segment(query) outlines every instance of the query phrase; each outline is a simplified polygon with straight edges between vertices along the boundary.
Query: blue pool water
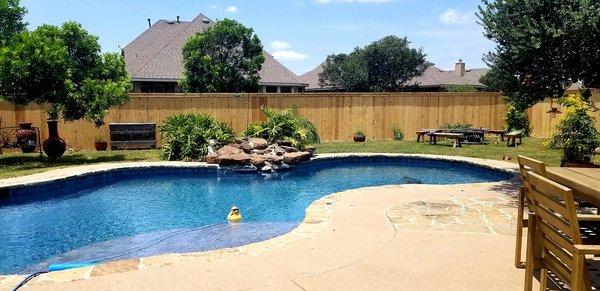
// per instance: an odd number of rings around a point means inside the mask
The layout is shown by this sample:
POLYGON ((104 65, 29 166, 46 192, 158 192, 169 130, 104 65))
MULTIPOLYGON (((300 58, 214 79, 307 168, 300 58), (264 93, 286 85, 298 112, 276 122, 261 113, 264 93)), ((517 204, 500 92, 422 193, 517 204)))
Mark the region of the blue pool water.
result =
POLYGON ((306 207, 314 201, 328 194, 360 187, 394 184, 452 184, 500 181, 510 179, 511 174, 465 163, 411 158, 368 157, 313 161, 274 175, 211 169, 174 169, 166 168, 123 170, 83 177, 59 183, 11 190, 11 196, 0 201, 0 274, 30 272, 45 269, 50 262, 97 262, 167 253, 200 251, 242 245, 271 238, 290 231, 303 220, 306 207), (236 226, 228 225, 225 218, 231 205, 238 205, 243 215, 243 223, 236 226))

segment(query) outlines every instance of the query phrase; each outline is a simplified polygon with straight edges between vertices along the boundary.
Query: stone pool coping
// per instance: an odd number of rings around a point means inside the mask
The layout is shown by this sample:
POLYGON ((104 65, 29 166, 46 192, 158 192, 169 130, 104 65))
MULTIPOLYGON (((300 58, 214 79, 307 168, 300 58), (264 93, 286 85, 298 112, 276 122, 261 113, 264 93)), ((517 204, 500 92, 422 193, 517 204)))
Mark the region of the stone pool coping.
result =
MULTIPOLYGON (((198 168, 219 169, 219 165, 214 165, 203 162, 176 162, 162 161, 160 162, 135 162, 113 163, 103 163, 69 167, 51 170, 45 172, 0 180, 0 193, 12 188, 41 185, 54 182, 68 180, 72 178, 83 177, 117 170, 155 168, 198 168)), ((367 153, 338 153, 336 154, 319 154, 314 156, 310 161, 329 159, 356 157, 395 157, 422 158, 435 160, 454 161, 458 161, 470 164, 481 166, 492 169, 517 173, 518 165, 503 161, 488 159, 474 158, 458 156, 429 155, 419 154, 367 153)))
MULTIPOLYGON (((208 260, 212 260, 231 255, 242 255, 257 256, 274 250, 281 249, 295 242, 306 239, 310 239, 329 230, 332 223, 332 206, 346 193, 355 191, 360 189, 354 189, 325 196, 315 201, 307 208, 304 220, 298 227, 287 233, 271 239, 238 247, 221 249, 202 252, 179 254, 167 254, 135 259, 103 263, 92 266, 44 274, 29 282, 28 286, 43 286, 56 283, 78 281, 111 274, 117 274, 137 270, 161 267, 193 261, 202 258, 208 260)), ((217 166, 200 163, 162 162, 139 162, 137 163, 112 163, 81 166, 59 169, 23 177, 0 180, 0 188, 5 187, 26 186, 60 180, 118 169, 158 167, 171 167, 178 168, 203 167, 218 168, 217 166)), ((515 164, 502 161, 473 158, 448 156, 400 154, 381 154, 361 153, 359 154, 325 154, 316 156, 314 160, 350 157, 409 157, 456 161, 460 161, 485 167, 515 173, 518 168, 515 164)), ((20 275, 0 276, 0 290, 6 287, 13 287, 25 277, 20 275)))

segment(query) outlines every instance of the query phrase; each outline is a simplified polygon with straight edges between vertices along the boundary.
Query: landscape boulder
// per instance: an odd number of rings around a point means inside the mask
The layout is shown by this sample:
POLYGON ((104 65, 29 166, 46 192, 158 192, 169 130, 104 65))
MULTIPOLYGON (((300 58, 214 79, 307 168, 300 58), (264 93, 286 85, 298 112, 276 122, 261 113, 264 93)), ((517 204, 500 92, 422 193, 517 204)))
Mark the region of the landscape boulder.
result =
POLYGON ((308 152, 293 152, 289 153, 285 153, 283 156, 283 162, 286 163, 292 164, 304 162, 310 160, 311 156, 312 155, 308 152))
POLYGON ((251 164, 257 167, 262 167, 265 163, 267 160, 265 157, 257 155, 251 155, 250 158, 251 158, 250 161, 251 164))
POLYGON ((283 155, 287 152, 284 149, 279 146, 275 144, 271 145, 267 148, 267 151, 270 151, 272 154, 281 156, 282 155, 283 155))
POLYGON ((248 142, 252 147, 252 149, 258 150, 262 150, 266 149, 269 145, 267 140, 260 138, 250 138, 249 137, 248 142))
POLYGON ((288 146, 279 146, 287 152, 289 153, 292 152, 296 152, 300 151, 296 148, 288 146))
POLYGON ((216 159, 218 164, 221 165, 245 165, 249 164, 251 160, 250 156, 244 153, 235 153, 231 154, 219 155, 217 159, 216 159))
POLYGON ((244 152, 243 150, 235 146, 231 145, 227 145, 217 150, 217 155, 221 156, 239 154, 243 154, 244 152))
POLYGON ((209 164, 218 164, 217 158, 218 160, 218 155, 216 154, 209 154, 203 159, 209 164))

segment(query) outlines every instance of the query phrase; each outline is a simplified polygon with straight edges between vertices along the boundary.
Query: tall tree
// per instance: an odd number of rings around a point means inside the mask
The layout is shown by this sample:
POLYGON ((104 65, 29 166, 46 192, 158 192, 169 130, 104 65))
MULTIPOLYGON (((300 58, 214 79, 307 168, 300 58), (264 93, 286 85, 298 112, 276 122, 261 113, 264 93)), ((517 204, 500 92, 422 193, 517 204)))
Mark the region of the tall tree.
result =
POLYGON ((600 59, 600 53, 598 49, 599 6, 598 1, 582 0, 551 0, 505 1, 483 0, 483 5, 479 7, 478 17, 485 30, 485 36, 496 42, 496 50, 487 54, 484 58, 489 65, 497 69, 495 73, 502 72, 508 79, 517 78, 516 86, 510 87, 504 92, 511 98, 521 98, 520 104, 528 107, 545 98, 562 96, 568 86, 580 79, 587 86, 592 85, 598 77, 598 63, 600 59))
POLYGON ((23 22, 23 18, 27 11, 25 8, 20 6, 19 0, 0 0, 0 47, 6 45, 13 39, 15 35, 21 32, 25 31, 27 23, 23 22))
POLYGON ((67 22, 60 27, 48 25, 42 25, 34 31, 18 34, 12 44, 0 49, 0 95, 10 102, 19 105, 26 105, 30 103, 47 104, 49 119, 58 119, 61 115, 67 122, 84 118, 92 121, 99 125, 111 106, 121 105, 128 101, 131 82, 126 72, 123 58, 117 54, 101 54, 97 37, 90 34, 77 23, 67 22))
POLYGON ((263 55, 263 47, 257 35, 249 28, 233 20, 225 19, 188 40, 183 49, 184 67, 184 77, 181 83, 183 90, 187 92, 230 92, 249 91, 258 89, 259 72, 265 59, 263 55))
POLYGON ((378 41, 374 42, 363 49, 357 47, 351 54, 330 55, 324 65, 324 70, 320 77, 320 81, 323 86, 342 87, 349 91, 395 91, 404 88, 409 80, 422 74, 429 64, 425 59, 425 55, 421 49, 409 48, 410 42, 405 38, 399 38, 395 36, 388 36, 378 41))

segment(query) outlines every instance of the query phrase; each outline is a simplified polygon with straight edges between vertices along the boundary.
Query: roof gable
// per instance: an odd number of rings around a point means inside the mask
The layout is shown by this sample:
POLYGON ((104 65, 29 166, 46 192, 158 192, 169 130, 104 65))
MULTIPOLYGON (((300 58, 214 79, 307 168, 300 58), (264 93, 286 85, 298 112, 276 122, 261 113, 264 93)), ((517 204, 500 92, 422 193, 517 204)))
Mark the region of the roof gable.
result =
MULTIPOLYGON (((125 57, 127 71, 133 80, 166 80, 173 81, 181 79, 184 71, 182 49, 188 39, 215 23, 200 13, 193 21, 174 21, 160 20, 135 39, 123 49, 125 57)), ((276 60, 269 54, 264 52, 265 62, 259 73, 260 77, 260 83, 275 84, 302 84, 297 79, 296 75, 276 60)))

